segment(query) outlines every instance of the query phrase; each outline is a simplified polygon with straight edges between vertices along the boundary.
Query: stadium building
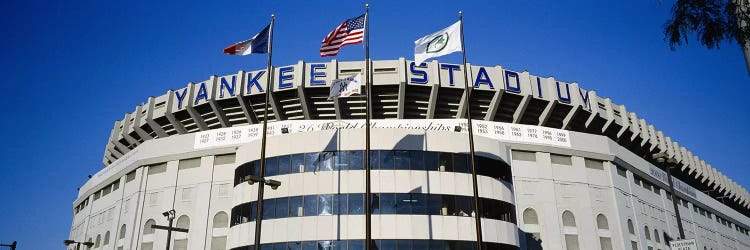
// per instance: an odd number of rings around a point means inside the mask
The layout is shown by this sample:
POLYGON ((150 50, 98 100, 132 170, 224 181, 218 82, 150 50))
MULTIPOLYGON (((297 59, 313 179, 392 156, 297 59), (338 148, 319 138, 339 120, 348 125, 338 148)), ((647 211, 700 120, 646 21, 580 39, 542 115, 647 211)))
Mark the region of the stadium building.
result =
MULTIPOLYGON (((747 190, 623 106, 571 82, 494 67, 469 65, 471 100, 464 98, 464 66, 433 61, 417 65, 404 59, 372 61, 372 237, 377 249, 471 249, 476 247, 475 216, 480 216, 484 249, 669 249, 668 241, 680 237, 672 199, 676 199, 687 239, 695 239, 700 249, 750 249, 750 204, 747 190), (479 209, 474 208, 465 107, 467 101, 472 110, 478 179, 479 209), (670 194, 665 166, 651 156, 664 151, 679 162, 672 169, 676 194, 670 194)), ((365 61, 335 62, 302 63, 272 69, 272 84, 266 82, 266 70, 242 71, 227 76, 215 76, 147 100, 114 124, 102 158, 105 167, 84 183, 72 205, 73 218, 69 239, 93 243, 92 249, 135 250, 165 249, 168 231, 150 227, 169 224, 163 212, 175 209, 175 226, 189 231, 172 233, 170 243, 173 249, 249 249, 254 243, 258 184, 249 185, 245 177, 258 174, 263 118, 268 116, 267 177, 282 182, 278 189, 264 188, 261 249, 364 249, 365 230, 364 197, 365 102, 361 96, 328 100, 330 81, 363 72, 365 61), (265 115, 264 93, 271 90, 269 110, 265 115)))

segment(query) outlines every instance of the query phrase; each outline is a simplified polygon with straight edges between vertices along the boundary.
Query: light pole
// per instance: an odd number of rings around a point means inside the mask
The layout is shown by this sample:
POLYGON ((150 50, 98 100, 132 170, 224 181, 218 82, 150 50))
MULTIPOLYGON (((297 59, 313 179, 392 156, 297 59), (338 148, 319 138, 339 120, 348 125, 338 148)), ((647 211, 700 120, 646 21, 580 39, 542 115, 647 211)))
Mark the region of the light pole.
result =
MULTIPOLYGON (((92 242, 79 242, 72 240, 64 240, 64 244, 67 246, 71 244, 76 244, 76 250, 80 250, 80 245, 82 244, 87 247, 89 248, 93 246, 95 244, 92 242)), ((15 246, 16 242, 14 241, 11 248, 13 250, 15 250, 15 246)))
POLYGON ((662 152, 662 153, 653 154, 652 157, 654 159, 659 163, 663 165, 666 171, 669 186, 672 197, 672 201, 676 216, 677 224, 680 236, 680 239, 685 239, 685 235, 677 202, 678 197, 675 191, 670 169, 675 166, 679 162, 675 158, 670 156, 666 153, 662 152))
POLYGON ((172 227, 173 223, 173 221, 175 218, 175 211, 176 210, 172 209, 170 210, 162 213, 163 216, 167 217, 168 222, 168 226, 152 225, 151 224, 151 228, 165 230, 167 231, 167 235, 166 250, 170 250, 171 239, 171 235, 172 231, 184 232, 187 233, 189 229, 178 228, 172 227))
MULTIPOLYGON (((269 185, 275 191, 281 184, 281 182, 276 180, 270 179, 266 179, 262 177, 251 175, 249 175, 244 178, 249 185, 252 185, 259 182, 258 199, 257 206, 258 206, 257 210, 255 226, 255 241, 254 245, 256 250, 260 250, 261 224, 262 219, 263 207, 264 185, 269 185)), ((264 175, 263 170, 261 170, 261 175, 264 175)))

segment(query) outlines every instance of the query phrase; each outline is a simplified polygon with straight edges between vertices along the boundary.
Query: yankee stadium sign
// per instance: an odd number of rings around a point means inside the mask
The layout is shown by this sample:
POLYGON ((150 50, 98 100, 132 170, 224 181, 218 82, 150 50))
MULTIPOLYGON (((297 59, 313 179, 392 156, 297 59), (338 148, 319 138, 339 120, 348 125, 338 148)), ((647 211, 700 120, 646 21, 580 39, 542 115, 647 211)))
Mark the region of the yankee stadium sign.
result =
MULTIPOLYGON (((511 71, 498 66, 491 67, 469 65, 469 83, 474 89, 488 91, 502 91, 521 94, 527 94, 539 99, 580 106, 584 109, 591 110, 590 97, 596 93, 580 88, 577 83, 562 82, 550 77, 537 77, 524 72, 511 71)), ((266 69, 223 76, 214 76, 205 81, 194 83, 180 89, 170 91, 174 98, 172 105, 172 111, 180 110, 190 106, 196 106, 214 100, 218 100, 264 93, 268 87, 266 69)), ((421 85, 426 86, 437 85, 441 87, 463 89, 463 66, 458 64, 439 63, 433 60, 418 65, 409 60, 400 59, 399 68, 380 68, 374 63, 372 76, 376 86, 382 77, 411 85, 421 85)), ((333 67, 331 63, 306 63, 301 61, 291 66, 274 67, 271 79, 273 91, 283 91, 300 87, 309 88, 328 88, 333 80, 340 79, 362 72, 363 62, 350 62, 353 67, 345 69, 341 66, 333 67)), ((445 41, 439 39, 452 39, 440 35, 438 40, 431 42, 431 49, 439 49, 445 41)))

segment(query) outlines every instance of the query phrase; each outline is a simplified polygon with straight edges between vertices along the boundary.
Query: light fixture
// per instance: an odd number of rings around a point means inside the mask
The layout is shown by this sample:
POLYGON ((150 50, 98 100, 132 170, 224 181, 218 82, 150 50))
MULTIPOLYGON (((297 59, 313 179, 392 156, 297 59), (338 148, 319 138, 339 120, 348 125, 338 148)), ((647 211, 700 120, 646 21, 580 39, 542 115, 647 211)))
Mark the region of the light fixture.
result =
POLYGON ((168 220, 174 219, 175 215, 175 210, 173 209, 170 210, 162 213, 163 216, 167 217, 168 220))
POLYGON ((461 130, 461 126, 456 125, 454 128, 454 131, 457 132, 461 132, 462 128, 461 130))
POLYGON ((282 134, 285 134, 289 133, 289 128, 285 127, 282 127, 281 130, 282 134))

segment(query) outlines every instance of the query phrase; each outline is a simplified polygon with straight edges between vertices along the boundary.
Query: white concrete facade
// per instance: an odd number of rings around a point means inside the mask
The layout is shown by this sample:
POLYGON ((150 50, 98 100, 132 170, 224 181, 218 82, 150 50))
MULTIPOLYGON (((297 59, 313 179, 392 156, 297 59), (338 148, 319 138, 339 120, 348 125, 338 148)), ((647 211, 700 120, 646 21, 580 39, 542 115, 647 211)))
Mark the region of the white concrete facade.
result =
MULTIPOLYGON (((508 164, 513 176, 504 181, 479 174, 479 198, 513 206, 513 219, 482 219, 483 239, 498 249, 668 249, 667 241, 678 236, 676 220, 665 172, 647 156, 663 151, 680 160, 673 172, 686 237, 696 239, 701 249, 750 249, 748 191, 622 106, 571 83, 495 67, 471 66, 469 74, 474 85, 471 101, 478 155, 508 164)), ((94 249, 133 250, 164 249, 167 232, 149 229, 151 224, 166 225, 164 211, 176 209, 176 226, 190 229, 190 233, 174 233, 172 249, 242 249, 254 244, 254 219, 235 223, 234 209, 257 201, 257 185, 237 184, 239 168, 259 158, 259 123, 263 118, 263 96, 265 89, 271 88, 268 158, 306 153, 356 151, 364 149, 363 102, 356 98, 325 100, 330 80, 362 71, 363 62, 300 63, 274 69, 271 85, 266 82, 263 70, 219 76, 152 98, 116 123, 105 150, 104 167, 79 189, 69 239, 95 242, 94 249)), ((464 67, 432 61, 420 66, 403 59, 373 62, 374 100, 373 150, 466 154, 468 148, 465 119, 463 78, 455 77, 464 67)), ((440 209, 439 213, 374 214, 372 232, 379 245, 410 243, 410 249, 427 249, 425 244, 440 242, 439 246, 476 241, 473 217, 440 209)), ((262 247, 299 243, 303 250, 312 242, 337 241, 350 243, 364 239, 364 216, 360 214, 319 214, 263 219, 262 247)), ((443 171, 442 166, 438 170, 376 169, 372 171, 372 192, 379 194, 405 194, 462 199, 472 196, 471 175, 464 171, 443 171)), ((304 171, 271 176, 284 184, 277 190, 266 189, 264 200, 327 195, 355 195, 364 193, 364 170, 304 171)))

